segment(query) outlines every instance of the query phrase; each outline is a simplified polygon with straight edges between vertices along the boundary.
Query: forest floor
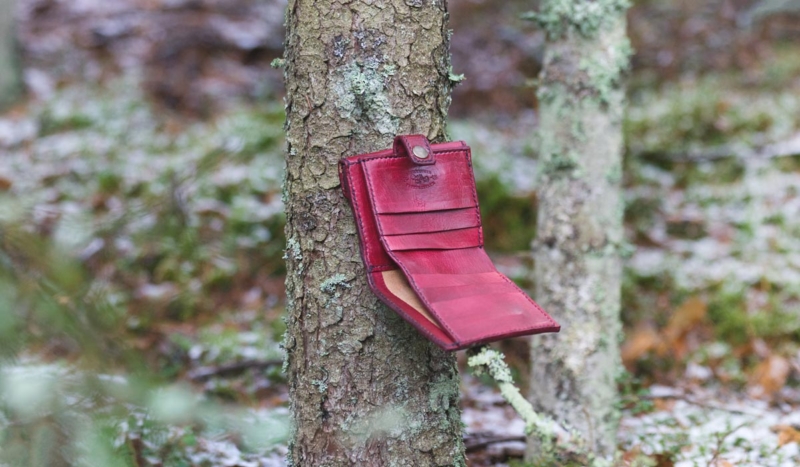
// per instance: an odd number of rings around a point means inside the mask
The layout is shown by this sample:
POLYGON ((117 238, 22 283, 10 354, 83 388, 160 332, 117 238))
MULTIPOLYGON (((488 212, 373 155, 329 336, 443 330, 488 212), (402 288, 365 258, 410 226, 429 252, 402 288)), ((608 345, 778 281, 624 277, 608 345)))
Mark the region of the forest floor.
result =
MULTIPOLYGON (((0 307, 12 311, 0 319, 0 464, 67 451, 77 465, 213 465, 250 467, 283 465, 288 431, 287 392, 282 372, 283 247, 281 188, 283 149, 283 112, 276 75, 265 65, 276 50, 273 2, 244 2, 222 12, 150 2, 139 11, 126 2, 25 0, 23 6, 27 84, 32 94, 0 117, 0 307), (191 19, 192 29, 181 37, 159 34, 173 23, 191 19), (213 55, 198 66, 195 40, 215 43, 213 55), (175 64, 177 80, 163 73, 165 61, 175 64), (171 55, 163 52, 166 43, 177 43, 171 55)), ((800 87, 800 54, 795 46, 775 50, 743 72, 708 72, 655 83, 646 69, 633 76, 626 122, 626 229, 633 253, 626 260, 623 315, 626 328, 620 449, 628 466, 800 466, 800 87)), ((473 149, 488 245, 504 272, 524 286, 532 288, 529 243, 533 237, 536 165, 535 113, 522 111, 495 118, 453 119, 450 128, 452 139, 466 139, 473 149)), ((462 385, 463 417, 471 466, 521 465, 523 424, 488 383, 465 373, 462 385)), ((524 387, 528 355, 524 339, 501 345, 524 387)))
MULTIPOLYGON (((235 425, 179 424, 185 414, 166 417, 165 433, 139 448, 145 457, 161 456, 166 444, 176 457, 206 458, 229 465, 280 465, 287 397, 280 370, 281 308, 280 239, 280 108, 239 108, 210 123, 195 123, 177 130, 154 117, 146 100, 136 96, 136 87, 120 81, 106 91, 70 86, 46 101, 33 100, 0 118, 0 147, 4 152, 0 176, 4 189, 4 223, 17 223, 80 266, 89 284, 83 292, 123 307, 126 340, 145 353, 161 375, 195 398, 219 401, 229 411, 232 404, 246 411, 256 427, 272 427, 265 458, 263 444, 247 444, 235 425), (197 293, 211 298, 210 303, 196 303, 197 293)), ((781 146, 766 145, 754 156, 682 163, 693 167, 678 171, 659 163, 632 163, 630 206, 659 203, 628 223, 630 233, 648 238, 627 261, 629 327, 623 357, 640 382, 625 384, 625 407, 620 438, 624 452, 647 454, 664 465, 778 466, 798 464, 800 354, 793 339, 799 326, 795 308, 799 248, 796 242, 800 205, 800 167, 793 166, 797 145, 790 137, 781 146)), ((522 455, 522 423, 491 387, 466 375, 463 387, 464 418, 473 465, 501 465, 522 455)), ((481 181, 500 180, 507 197, 530 200, 535 162, 525 138, 505 135, 506 145, 492 159, 481 159, 489 142, 510 130, 454 121, 454 137, 469 131, 481 181)), ((81 340, 62 336, 42 340, 52 329, 21 344, 32 363, 4 370, 19 378, 32 372, 72 372, 70 361, 80 365, 81 340)), ((506 273, 523 284, 530 280, 530 256, 520 252, 496 254, 506 273)), ((131 414, 140 421, 114 424, 123 440, 148 439, 147 404, 131 414)), ((19 237, 9 236, 3 248, 33 255, 19 237)))

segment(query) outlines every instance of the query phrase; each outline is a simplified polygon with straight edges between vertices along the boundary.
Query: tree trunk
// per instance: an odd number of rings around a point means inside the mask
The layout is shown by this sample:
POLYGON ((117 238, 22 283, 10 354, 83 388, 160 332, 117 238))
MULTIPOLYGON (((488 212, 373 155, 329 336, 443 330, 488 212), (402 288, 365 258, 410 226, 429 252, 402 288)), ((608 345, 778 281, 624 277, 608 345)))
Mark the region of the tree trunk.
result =
POLYGON ((438 349, 377 300, 367 285, 351 210, 341 191, 336 164, 342 157, 389 147, 396 133, 420 133, 442 141, 450 91, 446 0, 400 0, 347 2, 292 0, 288 4, 285 64, 288 153, 285 187, 287 222, 287 332, 285 343, 292 412, 295 425, 289 456, 294 466, 422 466, 465 465, 458 397, 459 380, 453 355, 438 349))
POLYGON ((11 103, 19 96, 21 89, 21 83, 19 63, 17 55, 17 46, 15 34, 15 2, 12 0, 0 0, 0 109, 11 103))
MULTIPOLYGON (((614 452, 618 418, 616 381, 621 369, 618 346, 621 330, 619 314, 621 278, 620 250, 624 244, 622 223, 624 206, 620 188, 623 144, 622 129, 624 98, 621 79, 628 67, 631 48, 625 34, 625 12, 628 6, 624 0, 544 0, 541 12, 532 16, 547 32, 546 54, 538 92, 541 132, 538 226, 534 245, 536 300, 562 324, 561 334, 537 336, 532 339, 531 397, 535 407, 580 432, 595 454, 605 458, 614 452)), ((528 458, 541 457, 536 439, 529 439, 528 458)))

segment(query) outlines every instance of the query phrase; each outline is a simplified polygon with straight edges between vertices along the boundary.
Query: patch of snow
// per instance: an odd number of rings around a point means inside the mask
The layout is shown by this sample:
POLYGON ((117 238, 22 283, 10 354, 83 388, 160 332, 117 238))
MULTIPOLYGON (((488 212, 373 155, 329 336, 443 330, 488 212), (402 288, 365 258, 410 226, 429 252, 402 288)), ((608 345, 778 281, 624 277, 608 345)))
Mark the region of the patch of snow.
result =
MULTIPOLYGON (((787 413, 772 407, 763 401, 743 398, 719 403, 715 400, 721 397, 712 395, 708 400, 676 399, 671 409, 636 416, 628 415, 622 418, 620 434, 625 448, 639 447, 645 454, 673 453, 676 467, 696 467, 712 465, 716 461, 724 460, 738 467, 795 467, 800 464, 800 451, 796 442, 778 446, 778 434, 773 431, 774 426, 800 424, 800 413, 794 412, 787 413)), ((683 392, 679 390, 661 386, 653 386, 650 393, 654 398, 668 398, 679 397, 683 392)))

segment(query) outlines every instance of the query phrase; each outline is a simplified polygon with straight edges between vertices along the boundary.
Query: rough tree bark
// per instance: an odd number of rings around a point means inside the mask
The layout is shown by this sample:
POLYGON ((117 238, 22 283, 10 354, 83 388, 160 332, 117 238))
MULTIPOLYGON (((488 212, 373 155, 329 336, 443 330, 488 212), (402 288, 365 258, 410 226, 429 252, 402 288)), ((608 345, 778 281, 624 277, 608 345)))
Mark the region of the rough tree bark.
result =
POLYGON ((17 54, 17 47, 15 35, 15 4, 14 0, 0 0, 0 109, 13 102, 19 95, 21 91, 21 86, 20 69, 17 54))
POLYGON ((422 466, 465 465, 458 397, 458 376, 453 356, 438 349, 383 305, 371 294, 366 282, 350 208, 341 192, 336 166, 341 157, 390 147, 395 133, 423 133, 433 140, 442 140, 451 87, 446 0, 327 1, 291 0, 288 5, 285 65, 288 151, 285 190, 287 221, 287 335, 285 342, 292 411, 295 425, 289 457, 294 466, 422 466))
MULTIPOLYGON (((540 119, 540 178, 537 192, 539 201, 537 235, 534 243, 536 298, 543 308, 554 314, 563 326, 560 334, 537 336, 532 340, 531 399, 536 409, 551 414, 556 420, 578 430, 596 455, 606 457, 613 454, 618 421, 616 381, 621 369, 618 347, 621 329, 619 314, 620 302, 623 201, 620 188, 623 143, 621 130, 624 102, 621 78, 628 68, 631 47, 626 37, 625 24, 626 0, 543 0, 540 12, 530 15, 547 33, 546 53, 538 91, 540 119)), ((528 448, 529 459, 540 456, 538 440, 530 438, 528 448)))

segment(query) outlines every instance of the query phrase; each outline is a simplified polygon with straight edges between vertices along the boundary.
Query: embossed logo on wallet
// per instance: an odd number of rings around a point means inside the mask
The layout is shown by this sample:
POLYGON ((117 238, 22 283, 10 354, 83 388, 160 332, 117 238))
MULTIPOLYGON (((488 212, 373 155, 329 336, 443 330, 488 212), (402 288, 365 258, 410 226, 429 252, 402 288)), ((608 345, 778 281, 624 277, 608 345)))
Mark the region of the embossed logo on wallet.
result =
POLYGON ((411 171, 408 177, 407 182, 408 186, 416 188, 425 188, 434 185, 438 177, 432 170, 423 168, 416 168, 411 171))

